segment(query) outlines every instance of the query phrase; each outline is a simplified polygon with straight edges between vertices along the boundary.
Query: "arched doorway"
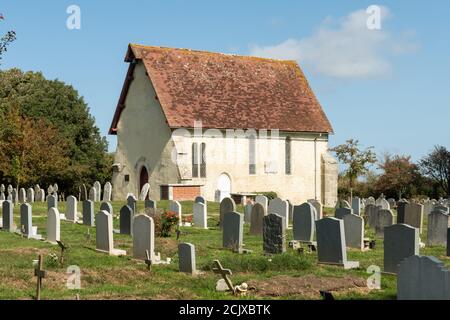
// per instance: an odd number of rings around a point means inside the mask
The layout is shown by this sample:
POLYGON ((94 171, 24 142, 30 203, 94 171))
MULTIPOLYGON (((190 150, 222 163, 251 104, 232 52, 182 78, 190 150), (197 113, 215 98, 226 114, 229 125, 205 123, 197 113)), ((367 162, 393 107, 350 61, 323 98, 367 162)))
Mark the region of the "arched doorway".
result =
MULTIPOLYGON (((138 192, 140 193, 143 187, 146 183, 148 183, 149 178, 147 168, 144 166, 142 166, 140 173, 140 177, 139 190, 138 192)), ((148 199, 148 194, 147 197, 148 199)))
POLYGON ((218 195, 219 201, 221 201, 226 197, 230 197, 231 189, 231 180, 228 174, 224 173, 219 176, 217 185, 218 195))

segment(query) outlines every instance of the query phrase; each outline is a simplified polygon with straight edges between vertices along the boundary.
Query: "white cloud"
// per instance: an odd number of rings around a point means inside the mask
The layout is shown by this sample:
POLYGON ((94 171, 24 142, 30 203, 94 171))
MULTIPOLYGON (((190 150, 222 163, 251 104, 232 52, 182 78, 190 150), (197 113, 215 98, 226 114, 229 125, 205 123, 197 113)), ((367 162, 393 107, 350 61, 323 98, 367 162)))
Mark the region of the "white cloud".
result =
POLYGON ((279 59, 296 60, 309 69, 316 73, 337 78, 365 78, 382 76, 391 73, 390 58, 395 55, 404 54, 415 50, 417 46, 411 42, 411 37, 394 36, 386 30, 385 22, 391 15, 388 8, 382 6, 381 15, 382 26, 381 30, 368 30, 367 25, 368 15, 365 10, 355 11, 336 22, 328 16, 312 36, 301 39, 289 39, 279 44, 272 46, 261 46, 255 45, 250 47, 250 55, 279 59))

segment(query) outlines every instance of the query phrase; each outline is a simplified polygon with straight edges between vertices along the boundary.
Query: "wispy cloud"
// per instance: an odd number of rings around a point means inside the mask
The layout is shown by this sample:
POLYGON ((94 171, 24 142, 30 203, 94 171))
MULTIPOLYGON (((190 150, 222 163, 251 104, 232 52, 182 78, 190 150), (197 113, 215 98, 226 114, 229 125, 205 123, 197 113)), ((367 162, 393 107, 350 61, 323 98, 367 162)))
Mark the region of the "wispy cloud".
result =
POLYGON ((330 17, 326 17, 312 36, 301 39, 289 39, 281 43, 271 46, 264 46, 254 45, 250 46, 250 55, 280 59, 297 60, 304 66, 316 73, 327 76, 338 78, 366 78, 382 76, 391 73, 392 67, 390 60, 393 56, 408 53, 417 49, 417 45, 411 40, 411 35, 396 35, 389 32, 385 23, 386 20, 392 17, 388 8, 382 7, 381 13, 382 25, 381 30, 368 30, 367 25, 368 15, 364 9, 352 12, 347 16, 336 21, 330 17))

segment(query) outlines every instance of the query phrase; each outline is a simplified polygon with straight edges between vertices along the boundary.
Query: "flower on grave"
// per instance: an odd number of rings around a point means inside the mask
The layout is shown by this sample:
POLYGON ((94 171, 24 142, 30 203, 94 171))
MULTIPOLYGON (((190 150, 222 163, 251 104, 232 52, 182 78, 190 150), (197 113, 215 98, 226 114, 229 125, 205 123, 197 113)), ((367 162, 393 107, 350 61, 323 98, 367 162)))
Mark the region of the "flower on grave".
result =
POLYGON ((178 213, 177 213, 173 211, 163 212, 161 219, 161 236, 164 237, 170 237, 173 227, 178 224, 179 219, 178 217, 178 213))

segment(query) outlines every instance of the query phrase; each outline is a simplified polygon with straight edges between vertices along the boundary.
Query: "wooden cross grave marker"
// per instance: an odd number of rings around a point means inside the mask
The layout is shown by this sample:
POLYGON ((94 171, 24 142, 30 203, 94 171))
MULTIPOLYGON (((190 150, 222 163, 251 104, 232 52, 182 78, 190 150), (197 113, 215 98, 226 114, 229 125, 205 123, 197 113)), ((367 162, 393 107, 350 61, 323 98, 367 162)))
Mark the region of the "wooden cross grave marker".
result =
POLYGON ((146 257, 145 262, 147 266, 147 268, 150 272, 151 270, 152 261, 151 259, 149 250, 146 250, 146 257))
POLYGON ((231 277, 232 273, 230 269, 224 269, 221 264, 219 260, 214 260, 214 262, 215 268, 212 269, 214 273, 219 274, 220 274, 225 281, 228 287, 233 294, 235 294, 235 289, 229 277, 230 275, 231 277))
POLYGON ((62 242, 58 240, 57 243, 61 249, 60 261, 59 261, 62 266, 64 262, 64 254, 65 252, 68 248, 69 247, 62 242))
POLYGON ((42 285, 42 279, 46 277, 46 273, 44 269, 43 271, 43 259, 42 255, 39 255, 39 258, 37 267, 35 269, 35 275, 37 278, 37 283, 36 300, 40 300, 42 285))

